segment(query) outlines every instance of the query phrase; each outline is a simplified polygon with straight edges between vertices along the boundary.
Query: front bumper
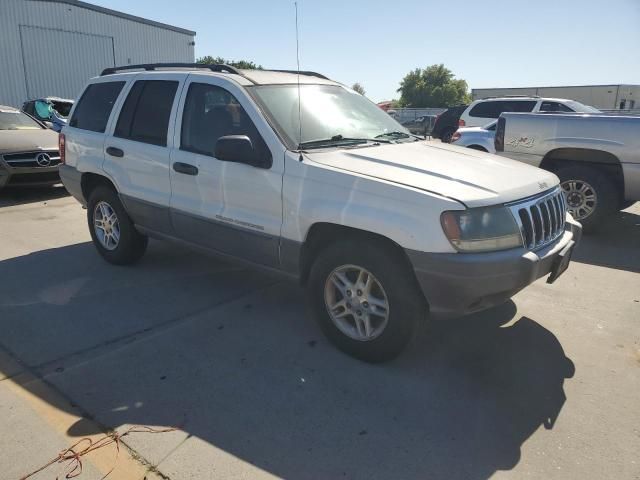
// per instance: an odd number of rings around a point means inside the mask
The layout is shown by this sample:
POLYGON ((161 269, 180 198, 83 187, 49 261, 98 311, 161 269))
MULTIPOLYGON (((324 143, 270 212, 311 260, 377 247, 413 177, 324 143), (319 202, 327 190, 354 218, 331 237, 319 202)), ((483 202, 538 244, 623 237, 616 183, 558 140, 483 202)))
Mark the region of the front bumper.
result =
POLYGON ((11 165, 0 155, 0 189, 6 187, 23 187, 46 186, 62 183, 61 182, 58 170, 58 165, 54 165, 45 167, 37 166, 28 166, 26 167, 11 165))
POLYGON ((535 252, 523 248, 497 252, 466 254, 468 253, 430 253, 407 251, 418 281, 428 303, 431 315, 437 317, 455 317, 482 310, 503 303, 534 281, 550 273, 555 260, 563 249, 572 241, 579 242, 582 231, 581 225, 573 219, 567 219, 565 233, 554 242, 535 252))
POLYGON ((25 168, 3 168, 0 164, 0 189, 4 187, 24 187, 47 186, 61 183, 57 166, 49 167, 25 168))

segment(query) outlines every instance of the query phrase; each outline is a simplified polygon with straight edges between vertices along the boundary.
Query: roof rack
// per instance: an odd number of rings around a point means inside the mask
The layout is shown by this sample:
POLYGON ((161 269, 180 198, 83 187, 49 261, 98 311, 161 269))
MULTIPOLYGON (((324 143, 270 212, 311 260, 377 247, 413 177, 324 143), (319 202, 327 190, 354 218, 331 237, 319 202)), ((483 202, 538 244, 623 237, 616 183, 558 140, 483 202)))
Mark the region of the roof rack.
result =
MULTIPOLYGON (((153 71, 161 69, 181 68, 186 69, 207 69, 213 72, 224 73, 229 73, 238 75, 255 84, 257 83, 234 66, 223 64, 210 64, 188 63, 154 63, 152 64, 142 64, 110 67, 103 70, 100 76, 103 76, 117 73, 121 71, 132 70, 138 70, 153 71)), ((319 73, 310 71, 285 70, 273 69, 260 70, 260 71, 297 74, 316 77, 321 79, 330 80, 329 78, 319 73)))
POLYGON ((308 76, 312 76, 323 79, 327 80, 331 80, 329 78, 322 74, 316 72, 310 71, 287 70, 273 69, 268 69, 267 71, 275 72, 284 73, 298 74, 308 76))
POLYGON ((243 76, 239 70, 234 67, 224 64, 209 64, 187 63, 155 63, 151 64, 146 64, 130 65, 106 68, 101 72, 101 76, 109 75, 126 70, 139 70, 152 71, 165 68, 177 68, 200 69, 207 69, 213 72, 230 73, 243 76))

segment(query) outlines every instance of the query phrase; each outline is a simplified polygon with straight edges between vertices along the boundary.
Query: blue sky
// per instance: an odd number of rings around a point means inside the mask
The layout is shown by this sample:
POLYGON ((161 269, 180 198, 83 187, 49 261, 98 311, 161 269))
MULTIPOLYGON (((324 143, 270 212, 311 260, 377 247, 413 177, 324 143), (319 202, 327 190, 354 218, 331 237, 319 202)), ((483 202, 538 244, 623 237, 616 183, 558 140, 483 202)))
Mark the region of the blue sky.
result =
MULTIPOLYGON (((299 0, 301 68, 321 72, 345 84, 362 83, 369 97, 375 101, 398 97, 396 90, 402 77, 412 69, 443 62, 456 76, 467 80, 470 88, 620 83, 640 84, 640 0, 490 0, 480 1, 458 0, 368 0, 299 0)), ((270 68, 295 68, 295 14, 292 0, 251 0, 233 1, 211 0, 87 0, 92 3, 196 31, 196 57, 207 54, 235 59, 249 59, 270 68)))

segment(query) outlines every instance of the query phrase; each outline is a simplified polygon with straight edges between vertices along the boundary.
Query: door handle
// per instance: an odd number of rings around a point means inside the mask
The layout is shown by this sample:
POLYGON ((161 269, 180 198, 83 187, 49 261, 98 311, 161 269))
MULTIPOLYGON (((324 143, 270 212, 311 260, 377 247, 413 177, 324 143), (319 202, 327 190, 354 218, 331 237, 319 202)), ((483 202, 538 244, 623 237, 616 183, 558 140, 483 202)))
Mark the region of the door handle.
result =
POLYGON ((106 153, 114 157, 123 157, 124 155, 124 151, 118 148, 114 147, 107 147, 106 149, 106 153))
POLYGON ((199 171, 197 167, 193 165, 185 163, 180 162, 177 162, 173 163, 173 168, 176 172, 188 175, 197 176, 199 171))

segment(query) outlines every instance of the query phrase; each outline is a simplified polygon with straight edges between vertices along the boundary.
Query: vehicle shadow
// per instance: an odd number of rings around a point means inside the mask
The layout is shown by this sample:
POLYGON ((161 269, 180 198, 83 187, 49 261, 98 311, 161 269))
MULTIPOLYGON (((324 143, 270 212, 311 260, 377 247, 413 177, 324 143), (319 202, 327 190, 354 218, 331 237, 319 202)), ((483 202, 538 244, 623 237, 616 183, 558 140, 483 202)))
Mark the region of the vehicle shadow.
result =
POLYGON ((577 262, 635 272, 640 272, 640 209, 637 204, 632 209, 617 213, 606 225, 602 230, 591 234, 584 235, 573 255, 572 260, 577 262))
POLYGON ((407 352, 391 363, 373 366, 349 358, 328 345, 306 311, 300 286, 260 274, 155 244, 136 269, 111 267, 100 261, 89 243, 40 252, 0 262, 0 278, 15 278, 17 284, 0 291, 0 344, 63 393, 70 403, 47 400, 60 410, 69 410, 71 403, 84 410, 92 420, 81 420, 68 429, 71 435, 80 437, 96 430, 94 421, 110 429, 129 424, 180 426, 184 432, 126 438, 129 444, 173 479, 195 462, 201 473, 217 467, 209 445, 283 478, 407 478, 487 479, 498 470, 512 469, 519 461, 521 444, 541 426, 552 429, 565 401, 563 382, 574 375, 574 367, 554 335, 531 318, 519 317, 512 302, 485 312, 450 321, 422 326, 407 352), (52 276, 41 276, 41 265, 46 265, 52 276), (171 454, 172 462, 161 463, 171 454))
POLYGON ((70 196, 65 187, 60 184, 59 186, 43 187, 17 188, 13 187, 0 190, 0 208, 10 206, 15 206, 24 204, 33 203, 70 196))

